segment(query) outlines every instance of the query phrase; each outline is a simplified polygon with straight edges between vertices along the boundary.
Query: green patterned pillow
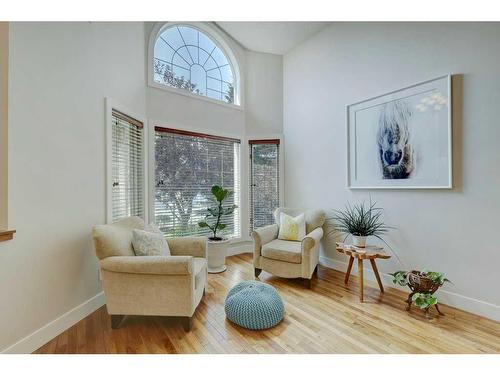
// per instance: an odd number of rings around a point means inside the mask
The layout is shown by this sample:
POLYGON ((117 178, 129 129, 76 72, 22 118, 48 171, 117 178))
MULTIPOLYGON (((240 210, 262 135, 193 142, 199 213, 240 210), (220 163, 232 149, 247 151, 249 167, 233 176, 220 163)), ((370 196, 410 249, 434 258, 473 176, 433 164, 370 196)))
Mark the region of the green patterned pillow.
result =
POLYGON ((136 229, 133 232, 132 243, 134 251, 136 256, 170 256, 170 250, 163 234, 162 233, 152 232, 136 229))
POLYGON ((301 241, 306 235, 305 215, 301 213, 298 217, 293 217, 281 212, 280 217, 280 223, 279 230, 278 239, 292 241, 301 241))

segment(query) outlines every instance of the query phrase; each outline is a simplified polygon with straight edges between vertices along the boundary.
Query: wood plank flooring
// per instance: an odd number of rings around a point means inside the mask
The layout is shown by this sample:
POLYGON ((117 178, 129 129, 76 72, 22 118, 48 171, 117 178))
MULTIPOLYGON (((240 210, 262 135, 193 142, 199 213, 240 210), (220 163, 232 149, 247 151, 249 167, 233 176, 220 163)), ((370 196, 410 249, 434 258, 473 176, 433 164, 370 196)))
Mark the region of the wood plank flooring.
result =
POLYGON ((112 330, 105 306, 99 309, 39 349, 34 353, 500 353, 500 323, 446 306, 441 307, 446 316, 429 320, 415 307, 410 314, 405 311, 405 293, 389 287, 382 295, 375 283, 365 282, 365 303, 360 303, 358 297, 358 279, 352 275, 348 286, 344 286, 344 273, 320 266, 311 290, 307 289, 301 280, 280 279, 262 271, 259 279, 277 288, 285 303, 286 315, 284 321, 274 328, 264 331, 250 331, 234 325, 225 319, 223 302, 228 290, 240 281, 254 279, 250 253, 227 258, 228 271, 210 276, 206 294, 196 312, 192 332, 185 333, 179 319, 156 317, 127 317, 119 329, 112 330))

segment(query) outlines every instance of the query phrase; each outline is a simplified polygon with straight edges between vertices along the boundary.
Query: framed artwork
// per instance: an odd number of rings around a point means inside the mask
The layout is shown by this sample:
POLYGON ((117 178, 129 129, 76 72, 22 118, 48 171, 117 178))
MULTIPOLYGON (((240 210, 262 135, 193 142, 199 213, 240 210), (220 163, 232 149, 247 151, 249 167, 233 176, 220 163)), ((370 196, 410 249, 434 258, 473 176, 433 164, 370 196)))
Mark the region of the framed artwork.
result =
POLYGON ((355 189, 452 189, 452 135, 451 112, 451 76, 447 75, 407 87, 347 106, 347 136, 348 140, 347 171, 348 188, 355 189))

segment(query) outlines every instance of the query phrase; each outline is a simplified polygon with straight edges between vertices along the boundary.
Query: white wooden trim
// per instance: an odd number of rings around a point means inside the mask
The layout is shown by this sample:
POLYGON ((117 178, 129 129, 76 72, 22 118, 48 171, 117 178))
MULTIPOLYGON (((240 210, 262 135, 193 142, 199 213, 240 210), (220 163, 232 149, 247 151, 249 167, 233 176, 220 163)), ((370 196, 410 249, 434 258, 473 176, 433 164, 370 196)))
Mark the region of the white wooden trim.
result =
POLYGON ((379 95, 350 104, 346 106, 346 125, 347 155, 346 159, 347 171, 346 175, 347 179, 347 188, 354 190, 380 189, 387 190, 416 189, 435 189, 440 190, 453 188, 453 162, 452 141, 453 137, 452 114, 452 99, 453 95, 452 90, 452 74, 448 74, 414 84, 379 95), (389 95, 435 81, 439 80, 447 77, 447 86, 449 95, 448 102, 448 156, 448 164, 449 172, 447 185, 437 186, 431 185, 433 186, 352 186, 350 166, 350 135, 349 108, 353 106, 389 95))
POLYGON ((218 28, 207 22, 168 22, 164 23, 156 23, 152 30, 149 38, 147 62, 147 67, 148 85, 151 87, 200 100, 209 102, 230 108, 240 110, 244 110, 244 85, 241 65, 235 51, 227 41, 225 37, 218 28), (212 38, 215 43, 226 55, 233 71, 235 78, 234 86, 235 92, 235 103, 233 104, 223 102, 206 96, 194 94, 183 90, 171 87, 155 82, 153 78, 154 74, 153 69, 154 47, 159 35, 166 29, 176 25, 185 25, 197 29, 212 38))
POLYGON ((149 154, 147 151, 149 148, 149 140, 147 136, 147 122, 144 115, 139 114, 129 109, 113 99, 106 97, 105 100, 105 131, 106 159, 105 163, 106 167, 105 188, 106 194, 106 223, 112 223, 112 142, 112 113, 113 109, 129 116, 139 121, 143 124, 143 157, 144 183, 143 190, 144 214, 145 221, 148 221, 149 216, 148 193, 148 164, 149 154))
POLYGON ((38 329, 25 337, 6 348, 2 349, 0 353, 5 354, 29 354, 36 350, 72 326, 98 309, 105 304, 105 299, 104 292, 100 292, 100 293, 91 298, 38 329))
POLYGON ((147 82, 149 86, 156 89, 169 92, 174 94, 179 95, 185 96, 193 99, 205 101, 211 103, 218 105, 235 110, 240 111, 244 111, 243 106, 224 102, 216 99, 211 98, 207 96, 190 93, 189 91, 184 90, 169 86, 168 85, 160 84, 151 79, 151 82, 147 82))

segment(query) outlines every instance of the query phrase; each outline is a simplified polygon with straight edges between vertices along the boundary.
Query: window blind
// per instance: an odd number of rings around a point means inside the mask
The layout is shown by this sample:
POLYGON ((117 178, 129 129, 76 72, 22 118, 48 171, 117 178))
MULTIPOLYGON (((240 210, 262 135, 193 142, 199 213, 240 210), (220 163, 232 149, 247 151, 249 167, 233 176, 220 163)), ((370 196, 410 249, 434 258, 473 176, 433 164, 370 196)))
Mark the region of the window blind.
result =
MULTIPOLYGON (((240 199, 240 140, 158 127, 155 130, 155 221, 161 231, 169 237, 196 235, 209 235, 210 231, 205 228, 200 228, 197 223, 204 219, 206 214, 206 207, 214 205, 209 199, 211 195, 211 187, 216 184, 234 192, 224 203, 224 208, 233 204, 239 205, 240 199)), ((238 207, 233 214, 223 217, 221 223, 226 224, 226 228, 218 233, 229 238, 240 237, 240 211, 238 207)))
POLYGON ((125 115, 120 112, 113 110, 112 115, 112 221, 114 222, 124 217, 137 216, 144 218, 144 176, 143 141, 143 124, 136 120, 125 115))
POLYGON ((279 140, 249 140, 250 156, 250 232, 258 228, 274 223, 273 211, 279 206, 279 140))

